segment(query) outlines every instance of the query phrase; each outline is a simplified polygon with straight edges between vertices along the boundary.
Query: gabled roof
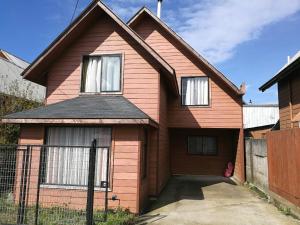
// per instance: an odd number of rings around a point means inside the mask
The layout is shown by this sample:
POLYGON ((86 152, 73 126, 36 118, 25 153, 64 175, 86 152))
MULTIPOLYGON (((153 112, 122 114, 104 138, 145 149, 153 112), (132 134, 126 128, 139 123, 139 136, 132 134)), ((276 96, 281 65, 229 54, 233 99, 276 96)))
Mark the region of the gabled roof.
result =
POLYGON ((15 123, 33 123, 35 122, 46 123, 50 122, 55 124, 55 120, 60 123, 76 123, 80 121, 99 123, 116 123, 146 123, 152 121, 150 117, 128 100, 122 96, 112 96, 90 95, 85 95, 53 104, 21 112, 11 114, 4 116, 2 122, 15 123))
POLYGON ((18 66, 13 62, 3 57, 0 57, 0 93, 1 93, 12 96, 23 98, 30 100, 41 102, 43 102, 45 97, 45 87, 42 86, 29 81, 22 78, 21 74, 23 70, 24 69, 18 66))
POLYGON ((259 88, 260 91, 264 91, 272 86, 279 81, 283 79, 289 75, 295 70, 299 68, 300 68, 300 51, 297 51, 299 52, 288 61, 279 71, 276 75, 264 84, 259 88))
POLYGON ((82 33, 87 26, 99 16, 100 12, 104 12, 118 24, 127 34, 155 60, 163 71, 167 74, 175 94, 179 93, 177 84, 176 79, 175 70, 157 53, 141 38, 115 14, 101 1, 92 1, 87 7, 66 29, 44 50, 34 61, 30 66, 26 68, 22 74, 25 78, 33 81, 40 84, 44 84, 41 77, 46 71, 52 60, 56 59, 54 56, 62 52, 66 46, 82 33))
POLYGON ((2 49, 0 49, 0 58, 3 58, 14 64, 19 67, 23 69, 24 69, 29 66, 29 63, 22 59, 2 49))
POLYGON ((240 95, 246 94, 243 92, 245 91, 240 89, 236 86, 223 74, 218 70, 203 57, 186 42, 174 31, 160 19, 155 15, 147 8, 143 7, 127 22, 128 26, 132 27, 139 22, 139 21, 145 14, 149 16, 155 21, 165 30, 171 35, 180 43, 197 59, 202 63, 207 66, 208 70, 209 69, 218 76, 222 80, 223 80, 226 85, 237 94, 240 95))

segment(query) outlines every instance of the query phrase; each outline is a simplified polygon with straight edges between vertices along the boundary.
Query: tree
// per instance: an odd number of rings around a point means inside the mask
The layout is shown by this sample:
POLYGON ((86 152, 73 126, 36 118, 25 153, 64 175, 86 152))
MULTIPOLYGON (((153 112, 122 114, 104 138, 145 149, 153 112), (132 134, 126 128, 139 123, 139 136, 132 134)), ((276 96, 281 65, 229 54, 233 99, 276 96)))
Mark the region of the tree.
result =
MULTIPOLYGON (((14 82, 9 84, 9 94, 0 94, 0 118, 3 118, 5 115, 26 110, 30 109, 35 108, 43 104, 29 99, 33 99, 32 97, 32 85, 27 85, 24 89, 24 85, 21 89, 20 84, 17 80, 14 82)), ((11 124, 0 124, 0 144, 17 144, 19 135, 20 127, 19 125, 11 124)))

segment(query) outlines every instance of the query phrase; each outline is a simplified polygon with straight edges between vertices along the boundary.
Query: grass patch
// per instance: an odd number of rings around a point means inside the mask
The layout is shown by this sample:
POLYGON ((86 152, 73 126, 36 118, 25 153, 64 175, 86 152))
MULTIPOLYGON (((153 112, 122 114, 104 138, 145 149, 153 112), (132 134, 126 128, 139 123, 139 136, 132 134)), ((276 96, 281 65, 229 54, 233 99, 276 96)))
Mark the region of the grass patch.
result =
POLYGON ((279 211, 285 215, 290 216, 295 219, 299 220, 299 217, 297 216, 293 213, 292 212, 290 208, 285 206, 278 201, 279 200, 273 199, 273 203, 274 205, 279 211))
POLYGON ((269 199, 269 196, 264 192, 255 186, 249 184, 248 187, 249 185, 249 189, 257 194, 259 198, 267 200, 269 199))
MULTIPOLYGON (((67 208, 57 207, 53 207, 49 208, 40 208, 39 213, 38 225, 86 225, 86 214, 85 210, 72 210, 67 208)), ((107 222, 102 222, 104 217, 103 211, 94 211, 94 215, 95 225, 131 225, 135 223, 136 219, 135 215, 129 212, 130 211, 122 208, 118 208, 114 210, 109 210, 107 222)), ((13 199, 11 195, 7 195, 7 196, 0 198, 0 224, 16 224, 17 220, 18 210, 18 205, 14 204, 13 199)), ((31 206, 26 208, 26 212, 25 225, 33 225, 35 221, 35 207, 31 206)))
POLYGON ((265 193, 255 186, 249 183, 246 183, 246 185, 249 189, 257 194, 259 198, 266 200, 270 203, 274 205, 280 212, 287 216, 290 216, 295 219, 299 220, 300 218, 292 212, 292 210, 288 207, 282 204, 277 200, 273 198, 269 198, 271 197, 265 193))

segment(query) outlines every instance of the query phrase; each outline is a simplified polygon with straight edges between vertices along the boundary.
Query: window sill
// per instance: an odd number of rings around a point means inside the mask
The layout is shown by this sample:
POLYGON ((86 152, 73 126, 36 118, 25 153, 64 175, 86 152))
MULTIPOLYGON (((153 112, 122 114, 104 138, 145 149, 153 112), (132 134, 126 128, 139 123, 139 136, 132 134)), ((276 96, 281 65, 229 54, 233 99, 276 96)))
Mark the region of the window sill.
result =
MULTIPOLYGON (((88 188, 84 186, 79 186, 63 185, 54 185, 46 184, 42 184, 41 183, 40 188, 51 189, 56 189, 73 190, 86 190, 87 192, 88 188)), ((95 187, 94 190, 97 191, 104 192, 105 190, 105 188, 95 187)), ((108 191, 111 192, 111 190, 112 189, 108 188, 108 191)))
POLYGON ((106 95, 121 95, 124 93, 120 92, 101 92, 103 93, 95 92, 81 92, 79 93, 80 97, 82 94, 82 96, 87 95, 103 95, 101 96, 106 95))
POLYGON ((186 108, 210 108, 213 106, 209 105, 181 105, 181 107, 186 108))

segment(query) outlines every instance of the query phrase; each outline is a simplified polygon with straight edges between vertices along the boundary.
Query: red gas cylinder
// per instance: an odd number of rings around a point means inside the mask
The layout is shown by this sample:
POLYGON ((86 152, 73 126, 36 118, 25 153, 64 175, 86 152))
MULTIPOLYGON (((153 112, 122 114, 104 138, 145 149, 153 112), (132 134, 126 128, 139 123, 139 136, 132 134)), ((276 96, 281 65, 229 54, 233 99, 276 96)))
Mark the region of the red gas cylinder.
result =
POLYGON ((234 166, 232 162, 230 162, 227 164, 227 168, 225 170, 224 175, 225 177, 229 177, 232 176, 233 170, 234 170, 234 166))

